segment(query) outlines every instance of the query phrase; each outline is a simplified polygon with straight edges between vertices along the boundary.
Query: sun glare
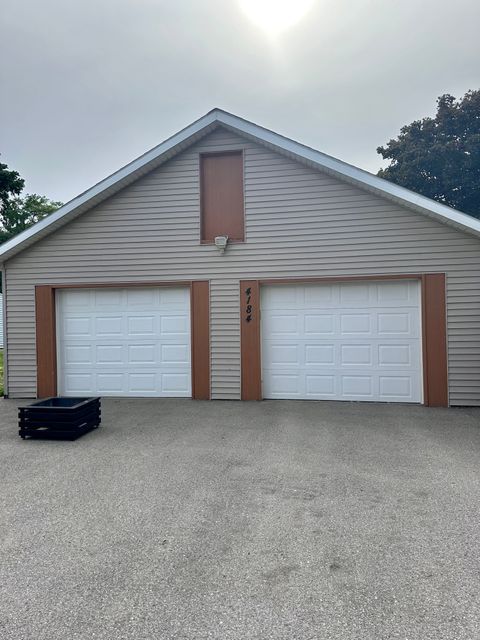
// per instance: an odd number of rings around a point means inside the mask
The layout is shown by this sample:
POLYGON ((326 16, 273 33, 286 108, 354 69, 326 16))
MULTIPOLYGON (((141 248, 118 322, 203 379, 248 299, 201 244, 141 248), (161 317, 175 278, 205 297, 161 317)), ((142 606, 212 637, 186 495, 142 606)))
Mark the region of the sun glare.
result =
POLYGON ((304 17, 313 4, 314 0, 240 0, 240 5, 242 10, 254 24, 262 29, 270 36, 276 36, 292 27, 304 17))

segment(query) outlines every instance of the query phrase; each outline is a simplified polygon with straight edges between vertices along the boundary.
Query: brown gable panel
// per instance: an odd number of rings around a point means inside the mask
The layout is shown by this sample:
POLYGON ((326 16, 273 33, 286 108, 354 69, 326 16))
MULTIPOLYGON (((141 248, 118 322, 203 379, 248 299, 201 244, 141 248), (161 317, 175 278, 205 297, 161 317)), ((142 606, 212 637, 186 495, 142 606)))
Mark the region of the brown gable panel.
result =
POLYGON ((243 179, 243 155, 241 151, 218 154, 203 154, 200 159, 201 165, 201 242, 213 242, 216 235, 227 235, 231 241, 244 241, 244 202, 243 179))

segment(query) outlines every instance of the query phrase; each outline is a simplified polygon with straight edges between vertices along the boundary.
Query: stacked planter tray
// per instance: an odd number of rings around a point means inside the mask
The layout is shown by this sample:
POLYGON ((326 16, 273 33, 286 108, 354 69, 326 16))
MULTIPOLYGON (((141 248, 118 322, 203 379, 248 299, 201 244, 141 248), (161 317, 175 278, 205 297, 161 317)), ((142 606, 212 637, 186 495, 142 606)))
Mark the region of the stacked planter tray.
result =
POLYGON ((26 437, 35 438, 66 439, 73 440, 99 426, 101 421, 100 398, 88 398, 52 397, 19 409, 19 434, 24 440, 26 437))

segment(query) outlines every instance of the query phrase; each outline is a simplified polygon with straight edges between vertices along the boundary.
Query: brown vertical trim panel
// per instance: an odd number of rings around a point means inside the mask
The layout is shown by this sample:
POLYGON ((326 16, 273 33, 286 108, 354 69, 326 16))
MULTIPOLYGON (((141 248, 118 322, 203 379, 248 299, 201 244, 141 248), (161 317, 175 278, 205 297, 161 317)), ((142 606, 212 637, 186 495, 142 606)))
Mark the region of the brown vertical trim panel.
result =
POLYGON ((258 280, 244 280, 240 282, 241 340, 241 400, 261 400, 262 396, 261 381, 261 354, 260 331, 260 288, 258 280))
POLYGON ((209 292, 209 281, 194 281, 191 285, 191 320, 192 334, 191 338, 192 348, 192 398, 199 400, 210 400, 210 315, 209 292))
POLYGON ((436 274, 425 274, 422 278, 422 298, 424 377, 424 404, 433 407, 448 407, 448 370, 447 347, 446 298, 446 281, 444 272, 436 274))
POLYGON ((37 398, 43 398, 57 395, 57 365, 56 342, 55 294, 55 290, 50 286, 35 286, 36 342, 37 370, 37 398))

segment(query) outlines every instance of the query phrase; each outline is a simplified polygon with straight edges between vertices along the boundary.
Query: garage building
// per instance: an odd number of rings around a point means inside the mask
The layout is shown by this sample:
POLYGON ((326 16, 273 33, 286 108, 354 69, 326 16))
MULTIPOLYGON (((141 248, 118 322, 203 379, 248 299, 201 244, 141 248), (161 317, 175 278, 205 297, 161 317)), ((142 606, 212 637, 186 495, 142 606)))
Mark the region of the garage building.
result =
POLYGON ((28 230, 0 246, 4 293, 5 393, 13 399, 55 395, 83 396, 192 397, 198 399, 301 399, 423 403, 431 406, 480 405, 480 222, 475 219, 219 109, 214 110, 70 202, 28 230))

